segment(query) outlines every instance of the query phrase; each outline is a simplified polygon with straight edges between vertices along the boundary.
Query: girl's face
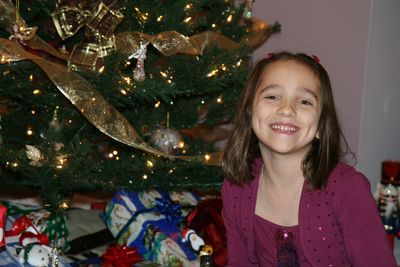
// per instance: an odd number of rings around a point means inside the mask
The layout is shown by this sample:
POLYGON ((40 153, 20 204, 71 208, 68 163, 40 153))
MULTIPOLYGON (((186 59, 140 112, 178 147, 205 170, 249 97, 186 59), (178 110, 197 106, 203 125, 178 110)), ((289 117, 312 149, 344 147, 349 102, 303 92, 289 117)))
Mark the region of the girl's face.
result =
POLYGON ((292 61, 277 61, 268 66, 263 72, 259 86, 256 90, 252 110, 252 128, 259 141, 261 153, 266 156, 271 156, 279 154, 284 155, 298 155, 302 159, 309 150, 312 142, 314 138, 319 138, 318 133, 318 127, 321 110, 320 104, 321 100, 318 80, 309 68, 302 64, 292 61))

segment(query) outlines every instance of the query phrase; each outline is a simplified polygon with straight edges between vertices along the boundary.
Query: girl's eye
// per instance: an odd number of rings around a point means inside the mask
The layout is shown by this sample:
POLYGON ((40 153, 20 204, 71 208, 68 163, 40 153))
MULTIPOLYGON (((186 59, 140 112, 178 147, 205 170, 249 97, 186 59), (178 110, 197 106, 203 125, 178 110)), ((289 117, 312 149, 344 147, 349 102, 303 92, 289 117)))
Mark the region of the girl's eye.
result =
POLYGON ((274 95, 268 95, 264 98, 271 100, 275 100, 279 98, 278 97, 274 95))
POLYGON ((310 101, 306 100, 300 100, 300 102, 299 100, 300 104, 305 105, 312 105, 312 103, 310 101))

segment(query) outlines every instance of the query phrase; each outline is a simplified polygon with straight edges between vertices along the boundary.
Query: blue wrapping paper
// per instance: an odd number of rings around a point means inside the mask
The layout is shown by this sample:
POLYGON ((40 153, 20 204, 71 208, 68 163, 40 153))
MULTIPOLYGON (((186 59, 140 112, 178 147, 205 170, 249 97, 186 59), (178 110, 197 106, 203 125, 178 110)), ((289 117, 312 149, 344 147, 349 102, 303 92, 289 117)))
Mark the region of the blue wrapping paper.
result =
MULTIPOLYGON (((155 248, 159 251, 167 251, 170 247, 160 248, 160 244, 174 244, 174 248, 180 253, 174 253, 177 261, 185 262, 189 263, 197 259, 197 255, 192 252, 186 244, 182 243, 181 231, 180 224, 191 209, 199 203, 199 198, 195 195, 189 192, 163 192, 153 190, 144 192, 118 191, 108 204, 102 217, 107 226, 111 232, 116 238, 120 244, 124 244, 130 247, 136 247, 141 255, 150 260, 158 262, 164 262, 161 256, 155 256, 155 248), (160 236, 169 242, 159 243, 160 236)), ((197 266, 195 262, 192 266, 197 266)))

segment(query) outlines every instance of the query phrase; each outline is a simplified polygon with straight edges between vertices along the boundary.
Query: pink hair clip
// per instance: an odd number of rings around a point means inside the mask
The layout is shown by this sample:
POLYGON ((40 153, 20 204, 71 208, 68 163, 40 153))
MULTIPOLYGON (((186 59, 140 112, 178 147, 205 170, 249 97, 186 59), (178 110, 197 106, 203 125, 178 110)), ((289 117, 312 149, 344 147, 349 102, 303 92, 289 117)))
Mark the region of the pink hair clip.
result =
POLYGON ((271 52, 266 55, 266 59, 271 59, 274 55, 275 54, 271 52))
POLYGON ((319 58, 315 55, 314 54, 312 55, 311 56, 316 63, 319 63, 320 62, 319 58))

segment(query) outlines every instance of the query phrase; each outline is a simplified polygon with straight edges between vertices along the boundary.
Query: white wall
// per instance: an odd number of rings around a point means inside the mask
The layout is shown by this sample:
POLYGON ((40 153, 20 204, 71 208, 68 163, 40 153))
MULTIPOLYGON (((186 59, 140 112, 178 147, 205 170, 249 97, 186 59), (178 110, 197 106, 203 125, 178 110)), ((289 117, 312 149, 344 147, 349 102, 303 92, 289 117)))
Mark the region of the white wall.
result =
POLYGON ((367 62, 365 70, 365 84, 362 104, 361 129, 359 139, 358 168, 366 174, 372 182, 374 190, 381 176, 381 162, 386 159, 396 160, 400 160, 400 1, 396 0, 373 0, 372 11, 368 44, 367 62))

